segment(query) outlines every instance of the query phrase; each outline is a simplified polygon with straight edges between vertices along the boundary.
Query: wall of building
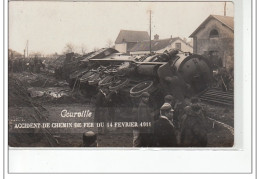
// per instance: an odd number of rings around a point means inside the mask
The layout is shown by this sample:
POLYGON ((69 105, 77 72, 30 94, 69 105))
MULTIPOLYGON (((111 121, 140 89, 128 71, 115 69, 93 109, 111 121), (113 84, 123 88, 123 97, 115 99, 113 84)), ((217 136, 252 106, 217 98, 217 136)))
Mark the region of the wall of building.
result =
POLYGON ((162 53, 166 50, 168 51, 172 49, 175 49, 176 45, 176 43, 180 43, 181 45, 181 51, 188 52, 194 53, 193 52, 193 47, 190 47, 192 46, 186 44, 184 41, 180 40, 177 40, 175 41, 170 45, 163 49, 156 51, 156 53, 162 53))
POLYGON ((123 44, 115 44, 115 49, 121 53, 126 53, 127 51, 127 44, 125 43, 121 43, 123 44))
POLYGON ((205 25, 206 26, 202 29, 195 35, 194 40, 194 53, 200 54, 202 54, 200 55, 207 54, 214 51, 221 60, 224 67, 231 68, 233 67, 234 59, 234 34, 232 30, 227 27, 217 20, 216 19, 212 19, 205 25), (218 37, 210 38, 210 33, 213 28, 217 30, 219 35, 218 37))
MULTIPOLYGON (((157 51, 154 52, 157 53, 164 53, 166 50, 169 51, 173 49, 175 49, 176 45, 176 43, 180 43, 181 45, 181 50, 185 52, 189 52, 193 53, 193 47, 190 47, 192 46, 186 44, 184 41, 180 40, 177 40, 175 41, 171 44, 167 46, 167 47, 157 51)), ((130 52, 130 54, 135 55, 141 55, 148 54, 151 52, 149 51, 139 51, 135 52, 130 52)))

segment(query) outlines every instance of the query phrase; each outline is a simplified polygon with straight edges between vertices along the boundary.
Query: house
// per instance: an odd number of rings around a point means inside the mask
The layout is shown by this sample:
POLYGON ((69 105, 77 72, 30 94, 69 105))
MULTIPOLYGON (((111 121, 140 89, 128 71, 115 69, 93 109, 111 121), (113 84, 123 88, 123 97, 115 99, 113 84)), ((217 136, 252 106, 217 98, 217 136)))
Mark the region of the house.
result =
POLYGON ((142 41, 151 39, 148 33, 149 32, 143 31, 139 31, 125 30, 121 30, 115 42, 115 49, 122 53, 129 53, 129 51, 136 43, 142 41))
MULTIPOLYGON (((183 40, 179 37, 170 38, 164 39, 159 39, 159 35, 156 34, 154 37, 154 40, 151 41, 151 51, 155 53, 162 53, 166 51, 168 51, 172 49, 177 49, 186 52, 193 52, 193 47, 188 43, 183 40)), ((135 55, 149 54, 150 52, 150 41, 148 40, 144 40, 146 41, 139 42, 133 46, 131 50, 130 49, 130 54, 135 55)))
POLYGON ((234 17, 215 15, 210 15, 207 19, 202 22, 198 27, 190 36, 193 40, 193 49, 194 53, 200 54, 202 55, 206 55, 210 57, 214 57, 212 59, 217 58, 219 59, 221 66, 225 67, 228 69, 232 69, 234 65, 234 17))

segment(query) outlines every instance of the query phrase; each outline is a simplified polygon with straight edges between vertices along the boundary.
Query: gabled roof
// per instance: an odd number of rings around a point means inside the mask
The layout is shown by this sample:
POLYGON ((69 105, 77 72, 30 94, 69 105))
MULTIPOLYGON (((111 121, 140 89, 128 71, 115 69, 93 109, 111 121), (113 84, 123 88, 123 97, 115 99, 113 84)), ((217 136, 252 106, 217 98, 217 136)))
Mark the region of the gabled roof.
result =
POLYGON ((115 44, 118 44, 124 42, 137 42, 147 40, 151 39, 150 38, 150 37, 148 33, 149 32, 143 31, 139 31, 125 30, 121 30, 115 42, 115 44))
POLYGON ((201 23, 203 24, 199 24, 201 25, 188 37, 193 37, 201 28, 205 26, 205 23, 206 25, 209 21, 210 20, 213 18, 217 20, 223 24, 228 28, 233 31, 234 31, 234 17, 226 16, 214 15, 210 15, 206 20, 201 23))
MULTIPOLYGON (((179 40, 183 40, 179 37, 175 37, 175 38, 162 39, 158 40, 152 40, 151 43, 151 50, 153 51, 157 51, 165 48, 169 45, 171 45, 174 41, 179 40)), ((150 41, 148 40, 149 41, 145 40, 147 41, 138 42, 138 43, 134 45, 132 49, 130 49, 130 52, 143 51, 149 51, 150 49, 150 41)))

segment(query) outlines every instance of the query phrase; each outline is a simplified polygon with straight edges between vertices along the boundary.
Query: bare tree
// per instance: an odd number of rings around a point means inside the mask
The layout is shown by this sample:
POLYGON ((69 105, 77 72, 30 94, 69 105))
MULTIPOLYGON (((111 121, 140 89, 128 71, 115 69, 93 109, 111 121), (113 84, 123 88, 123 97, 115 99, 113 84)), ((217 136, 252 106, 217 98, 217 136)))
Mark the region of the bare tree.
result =
POLYGON ((112 40, 110 39, 108 39, 107 42, 106 47, 109 48, 113 47, 114 44, 112 40))
POLYGON ((93 50, 94 51, 98 51, 100 49, 98 47, 94 47, 93 50))
POLYGON ((87 48, 85 44, 82 44, 80 48, 81 50, 81 54, 84 55, 86 54, 87 50, 87 48))
POLYGON ((75 46, 71 43, 67 43, 65 47, 64 48, 63 53, 64 51, 64 54, 70 53, 75 51, 75 46))

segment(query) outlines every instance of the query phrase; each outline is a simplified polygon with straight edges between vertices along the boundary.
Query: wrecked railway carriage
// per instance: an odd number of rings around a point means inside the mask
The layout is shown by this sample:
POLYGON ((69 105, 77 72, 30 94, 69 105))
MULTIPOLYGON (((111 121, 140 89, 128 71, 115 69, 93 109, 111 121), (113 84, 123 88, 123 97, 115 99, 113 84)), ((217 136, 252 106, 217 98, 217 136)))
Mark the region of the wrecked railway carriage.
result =
POLYGON ((207 87, 211 80, 212 75, 212 71, 208 62, 207 59, 199 55, 187 53, 183 53, 176 51, 172 51, 168 53, 148 55, 149 56, 127 56, 117 52, 115 49, 109 48, 105 48, 81 58, 78 68, 68 76, 67 80, 73 90, 77 88, 80 89, 81 93, 87 96, 95 95, 98 88, 106 88, 110 91, 116 91, 117 95, 120 96, 122 103, 128 103, 127 105, 135 103, 142 93, 146 91, 151 94, 151 100, 156 101, 156 104, 161 105, 163 101, 163 91, 158 74, 159 67, 165 64, 170 60, 173 60, 171 68, 175 69, 185 82, 190 85, 190 90, 183 95, 188 96, 197 94, 207 88, 207 87))

